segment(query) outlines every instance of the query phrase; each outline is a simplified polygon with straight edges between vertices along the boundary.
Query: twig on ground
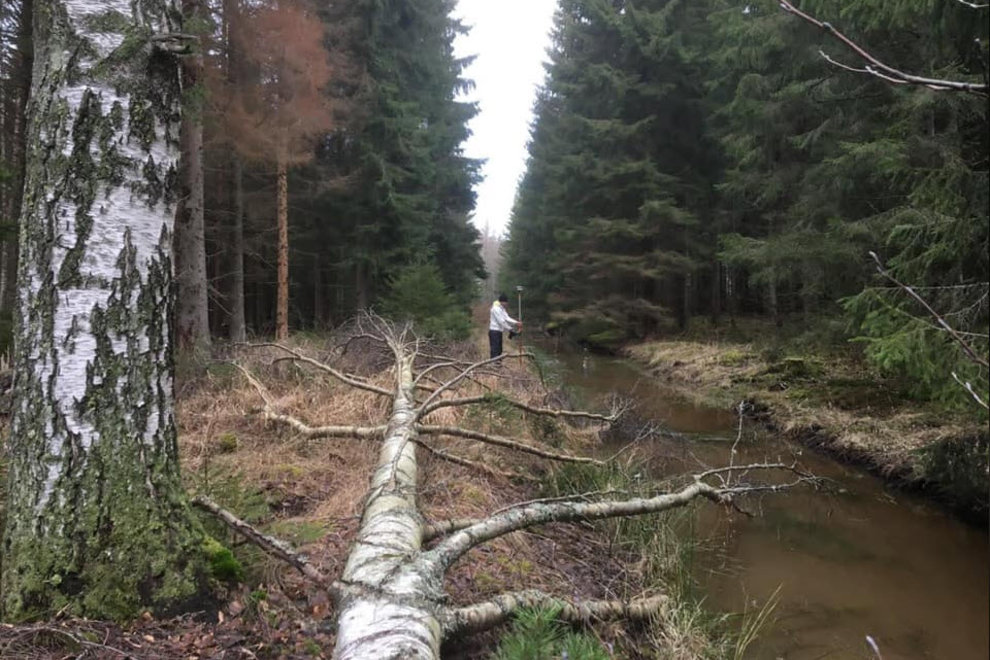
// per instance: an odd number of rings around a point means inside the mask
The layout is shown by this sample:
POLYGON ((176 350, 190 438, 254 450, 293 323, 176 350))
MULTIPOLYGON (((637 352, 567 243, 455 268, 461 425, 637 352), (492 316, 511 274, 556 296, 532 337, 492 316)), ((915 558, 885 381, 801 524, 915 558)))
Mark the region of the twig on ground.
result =
POLYGON ((230 512, 222 508, 205 495, 198 495, 190 502, 195 506, 207 511, 217 517, 234 530, 257 545, 268 554, 290 564, 306 576, 319 584, 327 584, 327 578, 309 562, 305 556, 293 550, 289 544, 272 536, 265 534, 259 530, 230 512))

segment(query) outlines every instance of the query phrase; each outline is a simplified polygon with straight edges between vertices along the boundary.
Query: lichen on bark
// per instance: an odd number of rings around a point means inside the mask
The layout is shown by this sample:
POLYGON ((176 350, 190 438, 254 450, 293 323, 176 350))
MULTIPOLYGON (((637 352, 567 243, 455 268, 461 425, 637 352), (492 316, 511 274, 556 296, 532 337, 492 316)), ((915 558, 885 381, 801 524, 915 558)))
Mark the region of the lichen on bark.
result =
POLYGON ((0 558, 0 613, 9 620, 43 616, 55 610, 93 617, 127 618, 147 607, 159 613, 178 610, 206 595, 212 548, 188 506, 181 486, 172 402, 171 292, 172 282, 171 243, 180 93, 176 57, 155 49, 151 35, 180 31, 175 6, 165 0, 47 0, 38 7, 35 38, 36 64, 32 94, 25 194, 22 208, 15 365, 16 375, 5 527, 0 558))

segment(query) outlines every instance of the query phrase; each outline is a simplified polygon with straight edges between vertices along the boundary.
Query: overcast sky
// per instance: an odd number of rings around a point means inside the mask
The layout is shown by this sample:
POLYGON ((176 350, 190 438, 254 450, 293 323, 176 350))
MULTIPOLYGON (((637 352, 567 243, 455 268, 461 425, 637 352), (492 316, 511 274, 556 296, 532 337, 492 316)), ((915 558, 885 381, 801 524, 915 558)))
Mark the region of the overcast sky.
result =
POLYGON ((477 58, 464 75, 475 82, 476 88, 466 98, 480 102, 480 112, 469 125, 474 135, 465 143, 465 156, 486 159, 482 172, 485 180, 477 186, 478 196, 474 219, 476 226, 483 231, 487 225, 492 233, 501 234, 507 227, 518 181, 524 171, 535 90, 543 82, 546 53, 556 0, 459 0, 455 15, 471 28, 470 33, 454 42, 458 58, 474 54, 477 58))

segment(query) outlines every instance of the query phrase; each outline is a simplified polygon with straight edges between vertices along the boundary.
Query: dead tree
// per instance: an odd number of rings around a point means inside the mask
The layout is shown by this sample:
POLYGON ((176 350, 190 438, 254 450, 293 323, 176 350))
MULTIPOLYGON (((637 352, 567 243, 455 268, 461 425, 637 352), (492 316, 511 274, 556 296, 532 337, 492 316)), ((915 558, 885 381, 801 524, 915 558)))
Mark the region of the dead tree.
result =
MULTIPOLYGON (((360 526, 341 576, 333 582, 285 543, 264 534, 202 496, 194 501, 274 556, 291 564, 306 576, 329 589, 337 605, 338 621, 335 659, 436 659, 444 638, 494 627, 522 607, 556 606, 562 618, 574 622, 616 617, 644 617, 664 610, 668 601, 662 596, 631 601, 574 601, 533 590, 503 594, 489 601, 462 607, 448 606, 444 586, 446 571, 472 549, 511 533, 545 524, 589 521, 659 512, 683 506, 699 497, 730 506, 738 495, 761 490, 782 490, 813 479, 790 464, 731 465, 698 473, 679 489, 649 497, 593 500, 588 494, 524 502, 500 510, 483 519, 448 520, 429 524, 417 506, 418 476, 417 449, 423 447, 443 457, 484 470, 489 468, 437 448, 427 437, 452 436, 527 453, 549 461, 604 464, 602 460, 572 454, 492 434, 455 427, 431 425, 426 418, 440 408, 479 402, 483 398, 457 396, 456 388, 482 370, 503 360, 533 358, 528 354, 514 354, 468 364, 454 360, 442 360, 417 368, 419 342, 408 328, 399 330, 380 319, 369 319, 372 331, 364 334, 388 349, 394 358, 395 384, 390 391, 279 344, 266 344, 284 353, 285 359, 317 369, 350 386, 370 391, 391 399, 391 412, 386 425, 373 427, 313 426, 278 411, 264 385, 246 369, 240 368, 264 401, 263 416, 308 438, 380 439, 379 457, 366 495, 360 526), (784 470, 794 476, 788 484, 752 485, 728 478, 756 470, 784 470), (434 386, 425 386, 425 376, 446 372, 454 374, 434 386)), ((607 414, 534 407, 511 399, 500 399, 533 415, 562 416, 612 422, 621 411, 616 409, 607 414)))

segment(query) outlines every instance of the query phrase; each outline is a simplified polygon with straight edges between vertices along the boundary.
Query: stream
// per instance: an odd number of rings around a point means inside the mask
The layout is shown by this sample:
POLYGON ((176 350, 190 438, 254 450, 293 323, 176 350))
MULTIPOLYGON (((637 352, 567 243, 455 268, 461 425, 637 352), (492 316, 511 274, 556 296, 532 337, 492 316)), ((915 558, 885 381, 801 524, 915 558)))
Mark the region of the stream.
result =
MULTIPOLYGON (((752 519, 703 504, 697 507, 696 534, 700 547, 691 568, 710 611, 733 612, 757 609, 779 588, 773 624, 763 630, 745 657, 763 660, 877 659, 867 642, 867 635, 874 639, 883 660, 966 659, 985 660, 989 657, 990 575, 987 532, 959 522, 935 506, 886 486, 882 481, 859 468, 846 466, 798 445, 786 442, 746 421, 735 464, 796 459, 805 469, 834 481, 828 492, 802 488, 783 494, 768 494, 746 504, 757 515, 752 519)), ((684 436, 656 440, 639 449, 646 473, 656 477, 727 464, 738 421, 733 413, 687 404, 628 361, 594 355, 549 351, 563 385, 588 404, 613 391, 635 399, 638 414, 684 436)))

